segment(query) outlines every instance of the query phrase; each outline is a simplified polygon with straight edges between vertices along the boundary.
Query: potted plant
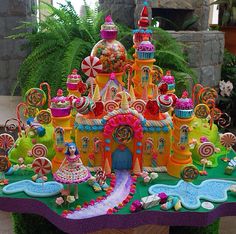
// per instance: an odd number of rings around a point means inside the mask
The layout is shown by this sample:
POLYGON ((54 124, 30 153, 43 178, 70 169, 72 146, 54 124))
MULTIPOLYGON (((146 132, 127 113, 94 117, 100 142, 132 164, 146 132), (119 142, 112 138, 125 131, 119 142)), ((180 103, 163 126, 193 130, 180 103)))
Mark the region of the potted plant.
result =
POLYGON ((236 35, 236 0, 217 0, 210 4, 218 4, 219 6, 219 22, 220 28, 225 34, 225 48, 236 55, 236 39, 235 41, 236 35))

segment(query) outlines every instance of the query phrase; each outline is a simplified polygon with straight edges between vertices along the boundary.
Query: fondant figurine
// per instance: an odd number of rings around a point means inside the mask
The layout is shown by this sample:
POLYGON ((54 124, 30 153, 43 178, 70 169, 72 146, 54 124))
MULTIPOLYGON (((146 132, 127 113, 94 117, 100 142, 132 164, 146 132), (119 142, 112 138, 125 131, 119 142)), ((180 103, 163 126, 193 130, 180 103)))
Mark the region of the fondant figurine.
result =
POLYGON ((76 143, 68 143, 67 145, 67 149, 65 153, 65 158, 62 163, 58 170, 53 175, 55 180, 59 182, 64 184, 68 184, 68 191, 70 191, 71 187, 70 185, 74 185, 74 193, 75 199, 78 199, 78 188, 77 184, 80 183, 87 181, 90 177, 90 173, 86 167, 83 164, 80 158, 79 152, 75 144, 76 143))

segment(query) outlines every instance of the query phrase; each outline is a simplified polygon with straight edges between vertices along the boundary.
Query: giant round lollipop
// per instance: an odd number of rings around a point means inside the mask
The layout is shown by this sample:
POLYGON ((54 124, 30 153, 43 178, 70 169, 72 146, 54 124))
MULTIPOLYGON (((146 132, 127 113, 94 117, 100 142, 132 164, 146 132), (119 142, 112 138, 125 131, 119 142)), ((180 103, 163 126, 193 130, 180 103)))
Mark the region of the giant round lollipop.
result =
POLYGON ((233 133, 227 132, 229 133, 224 133, 220 138, 220 142, 222 146, 226 147, 228 149, 232 147, 236 142, 236 137, 233 133))
POLYGON ((41 176, 43 176, 49 174, 52 168, 52 165, 50 160, 44 157, 40 157, 38 158, 37 158, 33 161, 32 166, 33 171, 37 174, 41 176))
POLYGON ((42 107, 46 102, 46 96, 45 92, 41 89, 37 88, 32 88, 30 89, 26 92, 25 97, 26 104, 34 107, 42 107))
POLYGON ((93 56, 90 56, 86 57, 82 62, 81 67, 82 71, 88 76, 91 77, 95 77, 97 74, 98 73, 102 72, 102 64, 100 60, 99 59, 99 58, 93 56))
POLYGON ((9 150, 13 145, 14 143, 14 138, 10 135, 6 133, 2 133, 4 134, 0 134, 0 148, 4 150, 5 151, 9 150))

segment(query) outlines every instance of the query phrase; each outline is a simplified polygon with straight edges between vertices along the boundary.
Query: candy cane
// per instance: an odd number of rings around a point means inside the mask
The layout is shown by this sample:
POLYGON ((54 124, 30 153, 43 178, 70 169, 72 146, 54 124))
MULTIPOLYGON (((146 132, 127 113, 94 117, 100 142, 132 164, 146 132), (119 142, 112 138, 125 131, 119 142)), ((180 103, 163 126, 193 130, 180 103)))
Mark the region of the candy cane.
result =
POLYGON ((196 100, 197 101, 196 104, 198 104, 199 103, 199 99, 195 100, 196 98, 196 94, 198 97, 198 95, 200 91, 203 87, 201 84, 198 84, 194 85, 192 92, 192 98, 194 105, 196 100))
POLYGON ((16 112, 18 123, 18 133, 21 138, 22 136, 22 131, 20 123, 21 123, 20 112, 20 108, 23 107, 25 108, 25 115, 27 112, 27 105, 24 103, 19 103, 16 108, 16 112))
POLYGON ((41 90, 43 86, 46 86, 47 87, 48 97, 48 107, 50 107, 51 103, 51 90, 50 85, 46 82, 44 82, 40 84, 40 88, 41 90))

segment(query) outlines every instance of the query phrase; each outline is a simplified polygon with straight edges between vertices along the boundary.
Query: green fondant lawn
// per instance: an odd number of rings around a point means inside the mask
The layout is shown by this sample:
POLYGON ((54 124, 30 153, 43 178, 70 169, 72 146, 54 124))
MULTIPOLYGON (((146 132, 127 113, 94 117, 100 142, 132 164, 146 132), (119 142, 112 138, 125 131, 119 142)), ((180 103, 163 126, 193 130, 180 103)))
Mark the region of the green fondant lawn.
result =
MULTIPOLYGON (((79 200, 74 203, 75 204, 67 205, 57 206, 55 202, 56 197, 59 197, 59 195, 57 196, 46 198, 32 198, 38 200, 47 205, 51 209, 60 215, 64 209, 74 209, 77 205, 81 205, 85 202, 89 202, 91 199, 95 199, 100 196, 105 195, 105 192, 101 192, 97 193, 93 192, 92 188, 86 183, 77 185, 79 186, 79 200)), ((137 182, 136 192, 134 196, 131 200, 125 207, 118 211, 118 214, 126 214, 130 213, 129 210, 130 204, 135 200, 140 199, 145 196, 148 196, 148 188, 152 185, 156 183, 161 184, 165 184, 174 185, 178 182, 177 178, 172 177, 165 173, 159 173, 158 179, 154 182, 148 185, 145 185, 140 177, 137 182)), ((192 183, 196 184, 200 184, 203 180, 217 178, 228 180, 236 180, 235 175, 236 175, 236 171, 231 175, 224 175, 224 170, 227 164, 219 159, 218 160, 218 164, 219 164, 217 168, 207 168, 208 176, 200 176, 192 183)), ((11 183, 21 180, 30 179, 34 172, 28 171, 18 171, 13 175, 7 177, 11 183)), ((22 192, 10 195, 3 194, 2 189, 4 187, 0 186, 0 197, 23 198, 31 198, 22 192)), ((227 202, 236 202, 236 196, 229 192, 228 194, 228 198, 227 202)), ((193 211, 204 212, 208 211, 202 208, 193 211)), ((150 210, 160 210, 160 206, 149 209, 150 210)), ((49 180, 51 180, 53 176, 49 175, 49 180)), ((201 170, 203 167, 196 165, 201 170)), ((233 157, 233 151, 229 156, 233 157)), ((216 208, 219 204, 214 203, 216 208)), ((186 211, 186 209, 182 208, 181 211, 186 211)), ((170 212, 175 212, 171 210, 170 212)))

